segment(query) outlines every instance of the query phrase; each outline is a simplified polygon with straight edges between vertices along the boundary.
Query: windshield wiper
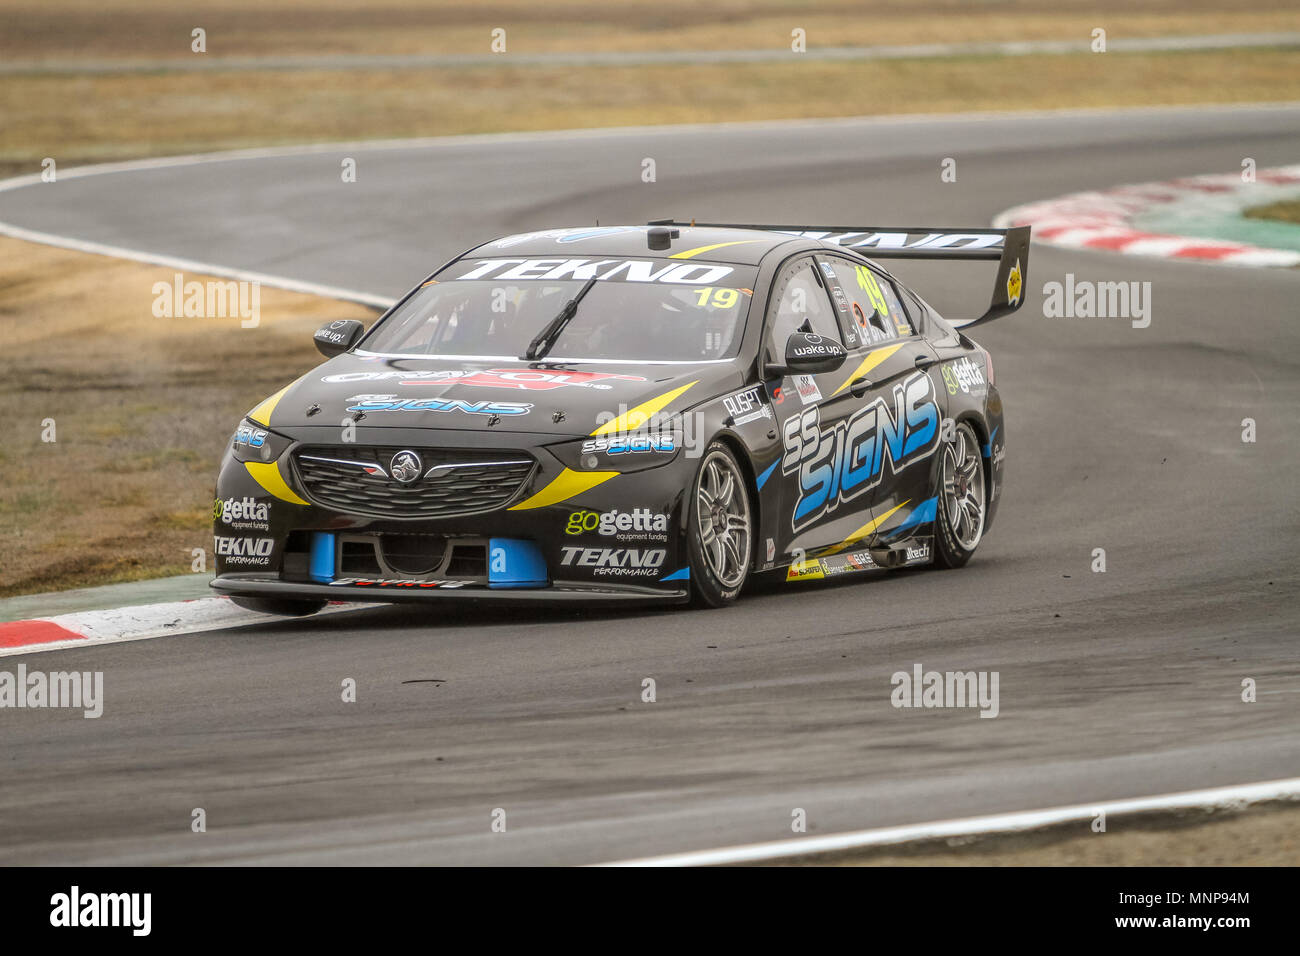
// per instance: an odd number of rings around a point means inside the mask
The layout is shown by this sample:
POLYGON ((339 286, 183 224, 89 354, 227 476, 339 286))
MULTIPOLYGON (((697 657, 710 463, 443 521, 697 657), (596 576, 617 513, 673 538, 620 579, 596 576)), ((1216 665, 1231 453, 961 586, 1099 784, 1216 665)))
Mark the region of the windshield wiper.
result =
POLYGON ((593 276, 584 285, 574 297, 567 302, 561 310, 538 334, 530 343, 524 354, 519 359, 526 361, 535 361, 544 357, 553 346, 561 333, 576 313, 578 305, 582 299, 596 283, 597 279, 593 276))

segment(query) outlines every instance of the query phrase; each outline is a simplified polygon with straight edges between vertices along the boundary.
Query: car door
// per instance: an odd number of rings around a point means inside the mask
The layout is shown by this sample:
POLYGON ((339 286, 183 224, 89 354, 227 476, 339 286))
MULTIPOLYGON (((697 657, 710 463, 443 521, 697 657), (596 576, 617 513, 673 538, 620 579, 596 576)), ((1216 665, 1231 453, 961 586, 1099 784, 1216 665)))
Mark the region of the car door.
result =
MULTIPOLYGON (((815 375, 788 376, 767 383, 781 438, 779 519, 774 549, 784 561, 800 560, 810 552, 840 539, 862 523, 858 516, 865 499, 858 500, 866 488, 843 489, 847 424, 863 400, 849 388, 840 388, 844 370, 815 375)), ((859 336, 838 319, 840 307, 827 273, 811 254, 803 254, 786 263, 775 277, 765 329, 766 361, 780 365, 789 335, 805 325, 818 335, 847 347, 846 330, 856 345, 859 336)))
POLYGON ((831 397, 847 393, 855 402, 846 426, 846 464, 841 493, 859 494, 856 510, 871 512, 850 535, 853 543, 891 543, 933 514, 932 496, 947 395, 939 378, 938 355, 918 330, 919 317, 910 316, 891 277, 871 266, 842 256, 827 254, 818 257, 841 322, 850 325, 844 336, 858 341, 832 387, 831 397))

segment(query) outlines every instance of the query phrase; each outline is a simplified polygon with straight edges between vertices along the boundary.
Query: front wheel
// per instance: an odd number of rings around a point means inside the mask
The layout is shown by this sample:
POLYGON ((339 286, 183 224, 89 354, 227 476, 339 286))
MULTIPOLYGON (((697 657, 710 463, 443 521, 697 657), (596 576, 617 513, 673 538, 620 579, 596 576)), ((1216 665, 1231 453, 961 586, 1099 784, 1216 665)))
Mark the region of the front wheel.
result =
POLYGON ((938 512, 935 524, 935 561, 940 567, 955 568, 963 566, 975 552, 983 534, 987 502, 986 481, 980 447, 973 428, 965 421, 957 425, 954 440, 944 447, 938 512))
POLYGON ((746 582, 750 565, 753 519, 744 475, 734 456, 724 443, 714 442, 709 445, 698 469, 692 489, 688 531, 692 589, 695 604, 705 607, 721 607, 734 601, 746 582))

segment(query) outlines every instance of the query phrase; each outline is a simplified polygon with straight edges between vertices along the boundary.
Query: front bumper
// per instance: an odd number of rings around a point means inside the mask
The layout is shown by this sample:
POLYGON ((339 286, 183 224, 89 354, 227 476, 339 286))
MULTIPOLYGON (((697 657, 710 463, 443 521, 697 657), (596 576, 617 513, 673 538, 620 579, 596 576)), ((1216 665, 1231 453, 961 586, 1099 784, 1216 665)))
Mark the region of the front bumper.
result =
MULTIPOLYGON (((280 464, 246 466, 228 453, 219 474, 214 505, 215 590, 228 595, 383 602, 450 601, 545 605, 553 603, 681 603, 690 597, 683 509, 693 461, 681 455, 659 467, 621 473, 593 485, 572 478, 573 473, 544 446, 517 432, 506 439, 516 449, 535 458, 538 464, 517 494, 493 508, 472 513, 417 517, 362 515, 332 507, 313 497, 294 464, 294 448, 321 443, 321 435, 304 430, 280 457, 280 464), (446 541, 447 557, 440 565, 409 574, 396 568, 422 567, 418 561, 397 561, 390 552, 413 541, 435 552, 446 541)), ((505 441, 486 446, 483 436, 376 428, 363 436, 376 444, 505 450, 505 441)))
POLYGON ((628 585, 599 587, 576 585, 552 585, 544 588, 511 590, 497 590, 480 586, 375 588, 351 585, 328 585, 278 581, 229 574, 218 576, 209 586, 223 595, 375 603, 419 603, 423 602, 486 603, 523 607, 553 606, 557 604, 595 605, 613 603, 628 606, 670 605, 686 603, 690 596, 686 588, 669 590, 628 585))

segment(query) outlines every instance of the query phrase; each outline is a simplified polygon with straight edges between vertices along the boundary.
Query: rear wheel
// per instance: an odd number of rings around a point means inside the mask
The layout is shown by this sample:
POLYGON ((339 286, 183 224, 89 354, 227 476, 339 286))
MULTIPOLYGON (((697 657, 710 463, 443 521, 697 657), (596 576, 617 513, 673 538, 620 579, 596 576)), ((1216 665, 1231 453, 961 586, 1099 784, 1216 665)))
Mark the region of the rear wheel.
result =
POLYGON ((688 531, 692 589, 697 606, 720 607, 735 601, 748 577, 752 544, 753 519, 744 475, 731 451, 722 442, 712 442, 708 448, 698 469, 692 489, 688 531))
POLYGON ((967 422, 957 424, 954 440, 944 445, 938 513, 935 524, 935 546, 936 562, 940 567, 955 568, 966 564, 977 548, 983 534, 987 501, 985 475, 979 442, 973 429, 967 422))
POLYGON ((261 613, 285 616, 306 616, 317 612, 325 606, 326 601, 322 600, 256 597, 243 596, 231 596, 231 602, 244 609, 261 613))

